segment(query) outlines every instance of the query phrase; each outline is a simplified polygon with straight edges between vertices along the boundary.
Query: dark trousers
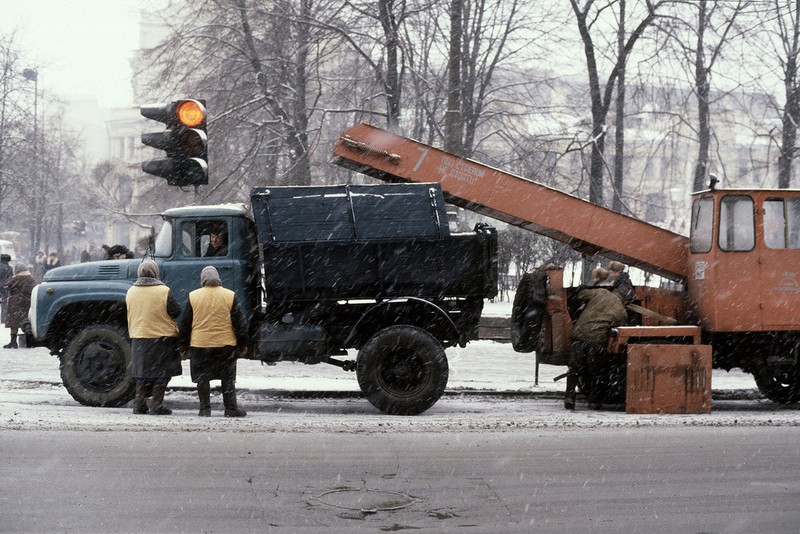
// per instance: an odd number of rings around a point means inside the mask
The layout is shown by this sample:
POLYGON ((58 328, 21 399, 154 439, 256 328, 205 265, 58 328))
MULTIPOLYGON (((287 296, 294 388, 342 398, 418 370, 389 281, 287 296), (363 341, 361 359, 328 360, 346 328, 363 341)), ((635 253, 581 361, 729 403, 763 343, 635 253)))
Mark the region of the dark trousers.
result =
POLYGON ((569 372, 565 394, 565 399, 575 400, 575 389, 579 382, 582 390, 590 404, 602 402, 597 386, 596 380, 602 369, 607 356, 605 347, 599 344, 578 340, 573 340, 570 347, 568 366, 569 372))

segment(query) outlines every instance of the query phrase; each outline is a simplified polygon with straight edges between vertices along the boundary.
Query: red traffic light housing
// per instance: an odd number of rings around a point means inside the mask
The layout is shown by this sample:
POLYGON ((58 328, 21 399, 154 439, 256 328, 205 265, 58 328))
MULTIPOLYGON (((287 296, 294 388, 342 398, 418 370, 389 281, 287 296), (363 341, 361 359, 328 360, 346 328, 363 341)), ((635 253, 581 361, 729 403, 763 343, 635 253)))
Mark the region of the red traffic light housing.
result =
POLYGON ((166 131, 142 134, 141 139, 143 144, 165 151, 167 157, 143 162, 142 170, 146 173, 165 178, 169 185, 183 186, 208 184, 206 116, 205 102, 201 100, 185 99, 163 104, 144 105, 140 107, 140 114, 146 118, 161 122, 166 125, 166 131))

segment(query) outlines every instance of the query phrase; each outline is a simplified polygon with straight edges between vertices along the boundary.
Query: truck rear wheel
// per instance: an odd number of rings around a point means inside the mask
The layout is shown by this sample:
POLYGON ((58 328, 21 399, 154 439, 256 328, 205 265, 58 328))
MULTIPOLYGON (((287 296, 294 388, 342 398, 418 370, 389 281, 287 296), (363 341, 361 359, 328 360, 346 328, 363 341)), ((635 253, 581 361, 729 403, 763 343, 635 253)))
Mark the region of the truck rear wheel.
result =
POLYGON ((112 325, 101 324, 86 327, 72 339, 61 356, 60 368, 62 381, 65 387, 75 400, 84 405, 91 406, 115 407, 124 405, 133 398, 134 380, 130 373, 131 355, 130 344, 126 335, 120 328, 112 325))
POLYGON ((765 363, 753 374, 756 384, 763 395, 772 401, 781 404, 789 404, 800 401, 800 366, 796 364, 792 366, 785 366, 769 365, 765 363))
POLYGON ((396 325, 381 330, 369 339, 358 353, 356 371, 360 388, 370 403, 383 412, 393 415, 415 415, 423 412, 435 404, 442 395, 447 383, 449 372, 445 351, 437 339, 421 328, 405 325, 396 325))

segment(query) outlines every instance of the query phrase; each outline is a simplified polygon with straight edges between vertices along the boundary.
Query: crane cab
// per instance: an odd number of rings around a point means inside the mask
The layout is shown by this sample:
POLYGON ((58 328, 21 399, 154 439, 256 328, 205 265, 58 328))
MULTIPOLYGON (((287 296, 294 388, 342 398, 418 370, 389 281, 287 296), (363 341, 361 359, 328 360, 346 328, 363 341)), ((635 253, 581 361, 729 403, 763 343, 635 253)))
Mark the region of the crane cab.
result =
POLYGON ((800 317, 796 312, 800 307, 800 191, 783 189, 769 190, 720 189, 700 192, 693 195, 689 252, 688 289, 694 313, 705 331, 718 333, 731 332, 796 330, 800 328, 800 317))

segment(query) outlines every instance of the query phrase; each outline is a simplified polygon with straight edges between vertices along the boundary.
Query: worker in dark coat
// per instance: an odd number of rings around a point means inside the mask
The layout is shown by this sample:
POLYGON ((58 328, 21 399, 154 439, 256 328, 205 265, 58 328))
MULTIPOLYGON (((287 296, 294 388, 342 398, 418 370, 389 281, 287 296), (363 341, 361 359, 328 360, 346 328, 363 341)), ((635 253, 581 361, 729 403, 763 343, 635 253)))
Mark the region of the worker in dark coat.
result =
POLYGON ((212 266, 206 266, 200 274, 201 288, 191 292, 181 320, 179 341, 182 352, 188 352, 190 360, 191 380, 196 383, 200 404, 199 416, 210 416, 210 381, 218 379, 222 382, 224 413, 226 417, 243 417, 247 413, 238 407, 235 386, 237 357, 247 353, 247 335, 246 326, 234 292, 223 287, 217 270, 212 266))
POLYGON ((7 309, 8 291, 5 285, 6 281, 13 276, 13 268, 9 263, 11 260, 11 256, 7 254, 0 254, 0 321, 5 325, 7 314, 7 309))
POLYGON ((585 302, 585 306, 573 328, 568 365, 569 369, 565 394, 565 408, 571 410, 575 408, 576 389, 578 377, 582 377, 586 396, 590 404, 597 408, 601 407, 601 401, 593 387, 593 378, 601 367, 605 358, 609 335, 612 328, 626 324, 627 320, 627 313, 621 297, 617 294, 605 288, 582 289, 578 294, 578 299, 585 302))
POLYGON ((17 336, 19 330, 27 320, 31 302, 31 293, 36 284, 36 281, 25 264, 18 262, 15 266, 14 270, 15 274, 5 282, 5 286, 8 292, 8 312, 5 324, 10 330, 11 337, 10 342, 2 348, 18 348, 17 336))
POLYGON ((611 283, 611 288, 622 300, 625 305, 629 304, 635 299, 635 289, 629 275, 625 270, 625 265, 617 261, 611 261, 608 267, 608 279, 611 283))
POLYGON ((150 411, 156 415, 168 415, 173 412, 163 403, 166 388, 172 376, 180 375, 182 371, 180 354, 178 350, 178 327, 175 320, 181 313, 180 303, 175 299, 170 290, 159 278, 158 265, 151 260, 145 260, 138 267, 136 281, 126 294, 128 329, 131 340, 131 359, 132 373, 135 378, 135 393, 133 414, 144 414, 150 411), (146 402, 146 397, 152 392, 152 405, 149 411, 146 402))

